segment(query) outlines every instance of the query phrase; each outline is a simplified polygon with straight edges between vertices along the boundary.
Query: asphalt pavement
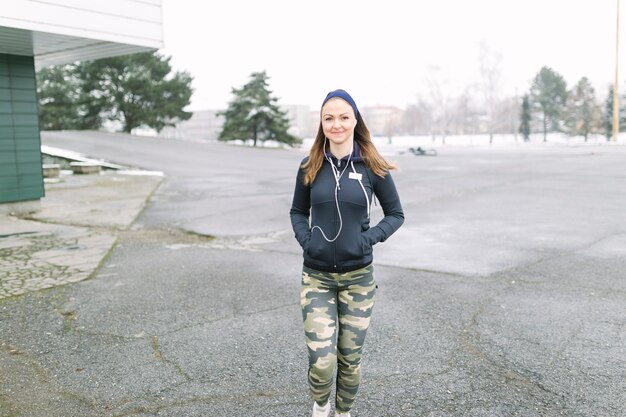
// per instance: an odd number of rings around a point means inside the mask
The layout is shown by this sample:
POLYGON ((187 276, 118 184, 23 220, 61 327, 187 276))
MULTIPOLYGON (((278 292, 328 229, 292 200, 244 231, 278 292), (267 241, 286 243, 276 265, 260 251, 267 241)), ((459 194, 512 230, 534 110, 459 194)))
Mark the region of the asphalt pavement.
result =
MULTIPOLYGON (((303 152, 110 135, 60 132, 43 135, 43 143, 134 167, 165 172, 165 177, 112 175, 67 177, 63 183, 47 184, 41 212, 0 218, 0 284, 17 286, 15 262, 3 262, 11 256, 23 263, 17 269, 33 283, 78 271, 90 273, 70 281, 62 277, 45 288, 32 287, 0 297, 0 416, 256 416, 308 416, 311 408, 306 382, 306 351, 299 307, 300 252, 289 227, 288 212, 295 173, 303 152)), ((624 147, 600 144, 575 146, 523 145, 516 147, 444 147, 436 157, 391 155, 401 168, 394 175, 408 220, 391 239, 375 248, 375 267, 379 289, 371 328, 366 343, 362 386, 352 416, 625 416, 626 402, 626 168, 624 147)), ((373 221, 383 215, 374 207, 373 221)))

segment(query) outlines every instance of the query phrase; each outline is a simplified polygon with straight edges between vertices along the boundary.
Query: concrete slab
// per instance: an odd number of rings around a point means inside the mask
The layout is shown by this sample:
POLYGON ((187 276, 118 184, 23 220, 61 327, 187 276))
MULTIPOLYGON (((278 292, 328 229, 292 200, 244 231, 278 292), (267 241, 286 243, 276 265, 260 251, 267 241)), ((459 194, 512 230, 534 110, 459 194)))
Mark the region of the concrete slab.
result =
POLYGON ((64 175, 60 181, 46 184, 46 197, 41 200, 40 210, 24 213, 19 217, 0 214, 0 299, 82 280, 89 278, 107 255, 117 240, 116 230, 128 228, 163 178, 157 175, 130 175, 109 172, 101 175, 82 176, 64 175))

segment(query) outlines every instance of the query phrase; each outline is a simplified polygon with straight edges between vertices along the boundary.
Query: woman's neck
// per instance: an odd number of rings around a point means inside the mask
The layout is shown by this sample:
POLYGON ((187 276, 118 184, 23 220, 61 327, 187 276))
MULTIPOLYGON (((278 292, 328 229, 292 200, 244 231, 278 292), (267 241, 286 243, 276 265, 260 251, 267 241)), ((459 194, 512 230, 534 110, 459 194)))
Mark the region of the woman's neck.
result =
POLYGON ((352 153, 353 149, 353 138, 341 144, 334 144, 329 141, 329 145, 330 151, 338 160, 352 153))

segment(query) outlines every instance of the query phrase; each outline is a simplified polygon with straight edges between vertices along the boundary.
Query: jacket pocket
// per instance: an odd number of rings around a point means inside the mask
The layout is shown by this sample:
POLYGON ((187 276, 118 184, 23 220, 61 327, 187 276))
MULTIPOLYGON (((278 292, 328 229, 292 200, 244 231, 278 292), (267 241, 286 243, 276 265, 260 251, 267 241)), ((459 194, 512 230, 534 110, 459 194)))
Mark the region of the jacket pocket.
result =
POLYGON ((340 263, 347 262, 352 262, 360 260, 364 257, 363 246, 363 238, 359 230, 343 230, 335 245, 336 251, 336 261, 340 263))
POLYGON ((362 252, 364 256, 371 254, 373 250, 372 246, 369 242, 369 240, 364 233, 361 233, 360 235, 362 252))
POLYGON ((317 232, 312 232, 307 246, 305 252, 310 258, 321 260, 325 259, 325 251, 329 251, 329 245, 322 237, 321 233, 317 232))

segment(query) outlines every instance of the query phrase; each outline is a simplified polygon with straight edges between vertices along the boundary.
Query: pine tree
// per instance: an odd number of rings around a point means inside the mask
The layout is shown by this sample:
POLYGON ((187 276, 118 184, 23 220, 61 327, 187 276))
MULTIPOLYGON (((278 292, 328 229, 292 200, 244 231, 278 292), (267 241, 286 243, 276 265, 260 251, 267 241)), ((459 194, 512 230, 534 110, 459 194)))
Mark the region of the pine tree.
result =
POLYGON ((183 110, 190 102, 192 91, 191 85, 192 77, 186 72, 177 72, 172 74, 171 58, 155 53, 140 53, 103 59, 82 63, 78 70, 80 77, 84 82, 84 92, 90 96, 89 111, 93 114, 104 114, 110 120, 117 120, 123 123, 123 131, 129 133, 136 127, 147 126, 159 131, 168 126, 175 126, 178 121, 190 119, 192 113, 183 110))
MULTIPOLYGON (((605 101, 604 122, 604 131, 607 141, 611 140, 613 132, 612 133, 613 123, 613 85, 609 86, 609 91, 607 97, 605 101)), ((626 102, 626 97, 620 94, 619 123, 619 132, 626 130, 626 118, 625 109, 622 103, 626 102)))
POLYGON ((101 126, 102 120, 98 114, 94 115, 90 113, 89 101, 83 90, 83 82, 77 74, 77 64, 69 64, 46 67, 37 72, 37 89, 39 104, 39 117, 41 130, 53 130, 96 129, 101 126))
POLYGON ((567 94, 566 83, 562 76, 547 66, 544 66, 535 77, 532 83, 530 92, 531 104, 536 112, 541 114, 543 127, 544 141, 546 141, 548 129, 552 131, 560 131, 559 124, 563 108, 567 98, 567 94))
POLYGON ((605 118, 604 122, 605 132, 605 136, 609 142, 613 134, 613 117, 614 89, 612 85, 609 88, 609 92, 605 102, 605 110, 604 114, 605 118))
POLYGON ((187 72, 171 74, 170 58, 154 53, 135 54, 42 69, 37 73, 39 99, 41 111, 40 116, 43 129, 96 129, 100 127, 104 118, 122 122, 124 132, 130 133, 132 129, 144 125, 160 131, 166 126, 174 126, 179 120, 188 120, 191 116, 191 112, 186 112, 182 109, 189 104, 192 92, 191 85, 192 78, 187 72))
POLYGON ((566 132, 571 135, 582 135, 586 142, 590 133, 597 133, 601 128, 601 110, 596 100, 595 91, 588 79, 584 77, 569 91, 565 111, 565 120, 566 132))
POLYGON ((281 110, 277 104, 277 98, 273 97, 268 84, 268 77, 265 71, 251 73, 249 82, 239 89, 233 87, 232 92, 234 98, 229 104, 227 109, 219 114, 224 116, 223 128, 218 139, 222 141, 253 139, 253 145, 257 147, 257 141, 272 140, 291 145, 301 143, 299 139, 288 133, 289 121, 286 111, 281 110))
POLYGON ((529 141, 530 133, 531 110, 529 97, 528 95, 524 95, 522 103, 520 119, 521 121, 519 129, 519 133, 523 136, 524 141, 529 141))

